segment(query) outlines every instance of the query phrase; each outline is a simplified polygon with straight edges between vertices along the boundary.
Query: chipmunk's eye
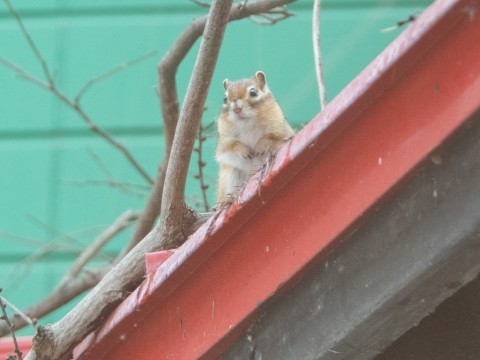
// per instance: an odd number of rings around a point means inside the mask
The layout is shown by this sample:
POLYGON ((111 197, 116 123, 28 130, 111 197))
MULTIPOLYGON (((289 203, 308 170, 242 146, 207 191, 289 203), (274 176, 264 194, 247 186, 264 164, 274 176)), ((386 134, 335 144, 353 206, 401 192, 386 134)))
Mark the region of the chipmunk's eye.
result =
POLYGON ((224 94, 223 103, 226 104, 228 99, 226 94, 225 96, 224 94))
POLYGON ((258 91, 254 88, 251 88, 249 91, 250 98, 251 97, 256 97, 258 95, 258 91))

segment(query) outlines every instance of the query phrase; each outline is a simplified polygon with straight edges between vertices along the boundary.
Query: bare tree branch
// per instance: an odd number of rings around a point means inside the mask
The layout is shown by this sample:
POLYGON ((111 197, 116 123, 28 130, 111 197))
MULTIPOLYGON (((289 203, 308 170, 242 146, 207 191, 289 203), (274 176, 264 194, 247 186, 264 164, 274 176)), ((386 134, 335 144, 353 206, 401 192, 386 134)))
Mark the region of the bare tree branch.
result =
POLYGON ((14 313, 14 316, 17 315, 21 318, 29 325, 36 329, 36 323, 37 323, 36 319, 31 318, 20 310, 12 303, 8 301, 5 297, 0 296, 0 300, 2 300, 4 304, 11 308, 14 313))
MULTIPOLYGON (((33 350, 27 355, 26 359, 41 359, 46 358, 54 360, 67 358, 72 348, 84 337, 99 326, 116 306, 121 301, 137 286, 144 276, 144 256, 146 252, 158 251, 167 248, 159 244, 159 238, 165 243, 165 236, 154 229, 147 237, 126 255, 119 264, 106 274, 101 270, 90 273, 86 276, 66 284, 65 288, 55 292, 27 311, 27 315, 37 314, 43 316, 96 285, 94 289, 63 318, 56 323, 40 329, 35 338, 33 350), (54 349, 52 343, 58 344, 54 349)), ((192 225, 191 233, 195 230, 202 221, 206 221, 206 217, 192 225)), ((0 325, 0 335, 4 331, 0 325)))
MULTIPOLYGON (((36 304, 23 311, 28 317, 35 319, 39 319, 57 309, 61 306, 67 303, 79 295, 96 285, 105 274, 110 267, 106 267, 95 271, 86 272, 84 276, 75 279, 63 287, 59 287, 36 304)), ((29 324, 22 318, 16 317, 10 320, 15 326, 16 329, 21 329, 29 324)), ((7 326, 0 324, 0 337, 8 334, 9 330, 7 326)))
MULTIPOLYGON (((70 270, 53 292, 33 306, 23 312, 27 316, 32 318, 39 319, 66 303, 97 284, 106 272, 116 263, 121 259, 116 258, 113 263, 102 268, 91 271, 84 269, 86 262, 91 259, 106 242, 115 236, 137 218, 138 214, 130 211, 126 211, 110 226, 97 237, 88 248, 83 251, 70 270), (83 268, 83 276, 78 275, 83 268)), ((15 318, 11 320, 18 330, 30 323, 25 319, 19 318, 15 318)), ((4 325, 0 325, 0 338, 8 333, 8 328, 4 325)), ((58 239, 49 244, 48 250, 57 245, 58 239)), ((65 238, 71 236, 62 234, 59 239, 65 238)), ((45 248, 44 245, 41 249, 45 248)))
MULTIPOLYGON (((6 282, 15 286, 19 284, 24 276, 31 266, 40 259, 44 257, 53 251, 57 252, 73 254, 80 254, 84 246, 71 234, 64 234, 33 216, 29 216, 32 223, 47 231, 55 237, 52 241, 46 243, 42 241, 33 252, 27 256, 11 270, 8 273, 6 282)), ((88 231, 91 229, 82 229, 82 232, 88 231)), ((14 236, 14 239, 19 238, 14 236)))
POLYGON ((88 153, 107 180, 102 182, 98 180, 73 181, 71 182, 80 186, 93 185, 102 185, 100 184, 108 185, 112 187, 117 188, 127 193, 144 196, 148 193, 152 186, 146 185, 131 184, 117 181, 112 173, 109 169, 107 165, 94 150, 93 148, 88 148, 88 153))
POLYGON ((72 281, 92 258, 113 238, 130 225, 132 221, 135 221, 139 215, 130 210, 127 210, 116 219, 112 225, 111 225, 94 240, 82 253, 75 261, 71 268, 65 275, 61 281, 59 287, 63 287, 68 282, 72 281))
POLYGON ((31 214, 27 214, 27 217, 32 224, 45 231, 49 233, 55 239, 45 245, 50 245, 54 244, 54 247, 58 247, 58 245, 62 244, 66 241, 73 244, 77 244, 78 246, 74 252, 75 253, 80 253, 83 248, 84 244, 76 238, 79 236, 90 231, 94 231, 99 226, 94 226, 87 228, 77 230, 70 232, 64 232, 58 229, 51 225, 47 222, 31 214))
POLYGON ((326 96, 326 90, 324 78, 323 67, 320 44, 320 18, 321 0, 314 0, 313 10, 312 25, 312 34, 315 68, 319 92, 320 106, 322 112, 327 103, 326 96))
POLYGON ((205 180, 203 169, 206 165, 205 161, 203 159, 203 145, 204 141, 208 138, 203 134, 205 128, 200 124, 197 137, 197 147, 194 148, 194 150, 197 154, 197 159, 198 173, 193 176, 199 181, 200 185, 200 190, 202 195, 203 205, 205 211, 210 211, 211 209, 209 204, 207 195, 206 191, 209 186, 205 180))
POLYGON ((1 56, 0 57, 0 63, 14 71, 19 77, 23 79, 31 82, 35 85, 43 89, 48 90, 49 90, 49 84, 43 81, 31 74, 26 70, 20 66, 5 58, 1 56))
POLYGON ((121 152, 124 156, 129 162, 137 171, 148 183, 153 184, 153 181, 145 170, 141 166, 136 160, 127 148, 121 143, 112 137, 109 133, 98 126, 92 119, 82 108, 80 104, 76 103, 68 98, 61 92, 58 89, 54 84, 51 84, 50 91, 54 94, 66 105, 76 112, 84 121, 90 130, 95 133, 101 137, 108 143, 121 152))
POLYGON ((61 179, 61 181, 67 184, 81 188, 86 187, 101 186, 105 186, 117 189, 125 193, 139 197, 146 197, 151 187, 143 185, 113 180, 84 179, 83 180, 77 179, 61 179))
POLYGON ((98 76, 91 79, 80 89, 75 98, 74 101, 75 104, 80 104, 81 99, 88 90, 94 85, 109 78, 114 75, 130 67, 150 58, 158 54, 158 50, 154 50, 135 59, 124 63, 119 65, 108 71, 98 76))
MULTIPOLYGON (((137 229, 130 243, 113 262, 115 264, 151 231, 153 225, 160 211, 162 193, 166 169, 178 115, 178 101, 175 106, 177 113, 176 117, 170 115, 171 123, 166 122, 166 137, 167 149, 165 157, 160 167, 147 205, 138 221, 137 229)), ((96 285, 102 277, 111 266, 91 272, 86 276, 72 281, 64 287, 58 287, 54 292, 25 311, 33 317, 40 318, 44 316, 96 285)), ((196 21, 180 36, 176 43, 189 39, 189 44, 185 46, 174 45, 169 53, 180 51, 179 55, 173 56, 166 56, 162 61, 165 67, 159 65, 159 69, 163 67, 168 76, 172 75, 173 83, 176 88, 175 75, 180 63, 196 41, 202 34, 206 21, 206 16, 200 22, 196 21), (191 38, 193 31, 195 38, 191 38)), ((253 7, 243 9, 240 5, 231 9, 229 21, 242 19, 248 17, 256 12, 266 12, 272 9, 295 0, 252 1, 253 7)), ((49 85, 35 78, 22 68, 7 60, 6 65, 11 68, 18 74, 27 79, 32 78, 39 82, 43 88, 49 89, 49 85)), ((192 226, 192 232, 202 225, 213 213, 197 214, 197 218, 192 226)), ((15 325, 20 328, 27 324, 18 320, 15 325)), ((162 75, 159 75, 160 86, 168 86, 168 82, 161 82, 162 75)), ((6 329, 0 326, 0 336, 4 335, 6 329)), ((176 89, 174 98, 177 98, 176 89)), ((4 59, 0 57, 0 62, 4 59)))
POLYGON ((178 246, 184 235, 183 223, 189 212, 184 202, 185 186, 191 154, 203 111, 206 98, 213 74, 228 18, 232 1, 225 1, 219 0, 213 2, 211 6, 199 52, 189 84, 178 122, 172 149, 176 156, 170 159, 167 169, 165 185, 162 198, 164 209, 160 216, 160 225, 164 233, 169 234, 168 243, 171 247, 178 246))
POLYGON ((151 231, 156 220, 161 210, 161 202, 167 166, 170 154, 167 150, 157 172, 157 176, 154 183, 146 205, 139 218, 135 231, 127 248, 127 252, 129 251, 137 244, 151 231))
MULTIPOLYGON (((4 320, 11 334, 14 344, 14 351, 16 355, 16 359, 23 360, 23 354, 20 350, 17 341, 15 333, 15 325, 11 323, 6 312, 6 306, 4 302, 4 298, 0 296, 0 306, 2 315, 0 316, 0 320, 4 320)), ((0 292, 1 294, 2 290, 0 287, 0 292)))
MULTIPOLYGON (((22 68, 7 59, 0 57, 0 63, 12 69, 21 77, 44 89, 49 91, 57 97, 62 102, 78 114, 82 120, 86 123, 90 130, 98 135, 123 154, 130 163, 148 183, 153 184, 153 181, 148 174, 140 165, 126 147, 115 139, 107 132, 98 126, 93 120, 80 106, 79 101, 84 92, 94 84, 111 75, 100 76, 99 80, 93 79, 91 83, 87 83, 74 100, 69 99, 64 93, 60 91, 56 85, 45 60, 29 33, 20 17, 9 0, 4 0, 10 12, 17 22, 24 36, 42 67, 47 83, 32 75, 22 68)), ((115 73, 121 70, 119 68, 115 73)))
POLYGON ((57 98, 71 109, 77 113, 86 124, 90 130, 98 135, 122 153, 130 163, 148 183, 152 184, 153 181, 144 169, 140 165, 126 147, 115 139, 107 132, 98 126, 88 114, 82 108, 79 103, 76 103, 70 99, 56 87, 55 83, 46 83, 32 75, 22 68, 7 59, 0 57, 0 63, 1 63, 15 71, 20 77, 54 94, 57 98))
MULTIPOLYGON (((174 244, 180 243, 210 217, 212 213, 194 214, 187 210, 183 201, 183 190, 175 192, 180 199, 179 212, 172 211, 172 207, 164 206, 171 216, 180 212, 182 218, 169 223, 167 227, 159 226, 146 235, 144 240, 129 253, 109 272, 104 276, 107 268, 97 270, 93 272, 84 272, 84 276, 79 277, 59 288, 55 292, 27 311, 27 314, 46 314, 94 285, 99 284, 70 313, 54 325, 39 328, 34 341, 34 348, 27 358, 34 359, 44 356, 50 359, 61 359, 68 355, 75 343, 101 324, 115 306, 142 280, 144 273, 144 253, 170 248, 174 244), (175 228, 176 223, 181 228, 175 228)), ((173 79, 175 99, 169 111, 171 122, 166 124, 167 154, 159 170, 159 175, 156 180, 162 186, 154 186, 152 194, 159 194, 156 199, 161 197, 169 154, 170 154, 178 116, 178 102, 176 93, 175 76, 178 66, 198 37, 202 35, 207 17, 200 21, 196 21, 181 35, 180 40, 187 32, 188 44, 179 47, 176 42, 169 55, 177 46, 181 50, 173 57, 166 56, 166 70, 170 70, 168 76, 173 79), (193 30, 194 38, 190 38, 193 30)), ((255 13, 262 12, 295 0, 266 0, 258 1, 244 2, 233 7, 230 12, 229 21, 247 17, 255 13)), ((196 131, 195 127, 190 141, 190 152, 185 152, 185 163, 188 164, 196 131)), ((187 118, 189 113, 196 113, 195 105, 188 110, 181 118, 187 118)), ((219 39, 211 39, 207 29, 205 37, 213 43, 219 39)), ((197 78, 195 89, 203 81, 197 78)), ((218 1, 220 7, 231 6, 218 1)), ((176 198, 174 190, 170 199, 176 198)), ((162 63, 159 66, 159 75, 162 80, 160 68, 162 63)), ((205 97, 207 90, 202 88, 205 97)), ((166 112, 164 105, 161 111, 166 112)), ((186 128, 185 124, 178 127, 186 128)), ((204 98, 200 108, 203 108, 204 98)), ((178 146, 182 147, 181 140, 178 146)), ((227 15, 223 21, 227 21, 227 15)))
POLYGON ((253 22, 259 25, 274 25, 279 22, 284 20, 294 15, 294 14, 289 11, 284 7, 280 7, 271 10, 267 13, 260 14, 256 15, 251 15, 250 18, 253 22))
POLYGON ((192 231, 191 227, 196 218, 185 207, 183 201, 185 181, 194 140, 221 43, 232 1, 220 0, 214 2, 210 8, 209 17, 192 78, 186 96, 188 100, 184 105, 179 122, 179 127, 172 147, 176 155, 168 165, 164 195, 165 210, 161 219, 161 223, 116 266, 100 282, 76 307, 55 324, 39 329, 33 341, 33 348, 27 356, 28 360, 49 358, 53 360, 68 358, 74 346, 91 331, 98 327, 119 302, 123 300, 127 292, 133 289, 144 276, 144 254, 149 251, 168 248, 184 240, 192 231))
POLYGON ((207 8, 209 8, 211 4, 210 3, 199 0, 191 0, 191 1, 199 6, 207 8))
MULTIPOLYGON (((35 248, 42 247, 49 244, 37 239, 27 238, 10 233, 4 231, 0 229, 0 240, 3 239, 10 241, 14 241, 19 244, 26 246, 35 248)), ((73 245, 67 244, 58 244, 58 247, 61 247, 60 251, 71 252, 77 252, 81 251, 81 248, 73 245)))
MULTIPOLYGON (((167 53, 162 59, 158 65, 158 92, 164 127, 165 140, 166 148, 164 157, 159 167, 156 180, 154 184, 147 204, 140 218, 135 232, 131 242, 132 246, 136 244, 148 234, 151 230, 155 221, 161 212, 162 204, 161 200, 163 192, 166 171, 170 156, 172 144, 178 120, 179 112, 179 105, 176 82, 176 74, 180 64, 198 39, 203 33, 207 19, 207 15, 194 21, 186 28, 167 53)), ((284 5, 296 1, 294 0, 258 0, 256 1, 246 1, 232 6, 228 21, 233 21, 243 19, 256 14, 268 13, 275 9, 283 9, 284 5)))
MULTIPOLYGON (((173 139, 176 124, 178 119, 179 109, 175 78, 178 67, 196 41, 202 35, 207 19, 207 15, 192 22, 190 26, 184 31, 158 65, 159 85, 159 94, 163 118, 166 126, 166 136, 173 139)), ((296 0, 259 0, 246 2, 233 6, 230 12, 229 21, 239 20, 253 15, 272 12, 272 9, 279 8, 296 0)), ((167 141, 168 145, 172 141, 167 141)))
POLYGON ((23 22, 21 18, 9 0, 4 0, 8 8, 9 12, 13 15, 30 47, 34 53, 35 56, 39 62, 42 68, 44 75, 47 80, 48 84, 53 84, 53 77, 52 77, 47 64, 41 53, 30 35, 23 22))
MULTIPOLYGON (((188 28, 183 32, 160 62, 158 66, 159 89, 160 105, 164 122, 166 141, 166 153, 170 155, 171 146, 174 136, 179 114, 179 106, 176 83, 175 79, 179 64, 181 63, 196 41, 203 33, 208 17, 204 16, 192 22, 188 28)), ((255 14, 267 13, 275 9, 296 0, 260 0, 254 1, 246 2, 233 6, 230 11, 228 21, 239 20, 255 14)))
MULTIPOLYGON (((279 6, 272 9, 267 12, 262 13, 258 14, 251 14, 249 17, 251 21, 259 25, 273 25, 285 19, 294 15, 294 14, 290 12, 283 6, 279 6)), ((209 8, 211 4, 208 2, 200 0, 190 0, 200 7, 209 8)), ((248 4, 248 0, 244 0, 238 3, 239 8, 244 8, 248 4)))

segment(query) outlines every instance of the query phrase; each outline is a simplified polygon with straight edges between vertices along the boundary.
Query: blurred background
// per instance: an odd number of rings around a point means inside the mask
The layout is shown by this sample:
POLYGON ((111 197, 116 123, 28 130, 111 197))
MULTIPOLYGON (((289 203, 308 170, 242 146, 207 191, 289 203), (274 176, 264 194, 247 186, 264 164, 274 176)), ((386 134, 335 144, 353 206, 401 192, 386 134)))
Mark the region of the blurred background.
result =
MULTIPOLYGON (((89 130, 81 118, 49 92, 20 77, 10 68, 0 65, 0 285, 4 290, 2 295, 22 309, 34 304, 52 291, 81 250, 126 210, 141 211, 148 197, 149 185, 118 151, 89 130)), ((12 1, 50 69, 60 90, 72 99, 87 82, 121 65, 149 54, 147 58, 92 86, 82 97, 82 108, 96 123, 128 148, 153 179, 164 152, 162 121, 156 90, 158 62, 192 20, 206 14, 208 9, 187 0, 84 0, 80 2, 71 0, 12 1)), ((224 78, 235 79, 250 77, 258 70, 265 71, 271 89, 292 125, 298 130, 320 111, 314 66, 311 33, 312 9, 313 0, 301 0, 287 7, 296 15, 269 27, 248 19, 229 23, 207 101, 203 121, 209 135, 203 144, 209 206, 214 204, 217 166, 213 157, 216 143, 214 122, 221 108, 224 78)), ((405 28, 399 27, 387 32, 381 30, 391 27, 426 8, 432 2, 425 0, 323 0, 321 16, 321 41, 327 96, 329 102, 405 28)), ((42 68, 3 1, 0 5, 0 56, 44 80, 42 68)), ((203 205, 199 181, 194 176, 198 171, 196 156, 194 152, 187 187, 187 203, 202 211, 203 205)), ((133 225, 114 239, 94 261, 93 266, 107 263, 128 241, 134 229, 133 225)), ((179 98, 183 100, 198 48, 198 42, 180 66, 177 78, 179 98)), ((68 304, 39 322, 44 324, 55 321, 74 305, 68 304)), ((30 327, 20 334, 34 334, 30 327)))

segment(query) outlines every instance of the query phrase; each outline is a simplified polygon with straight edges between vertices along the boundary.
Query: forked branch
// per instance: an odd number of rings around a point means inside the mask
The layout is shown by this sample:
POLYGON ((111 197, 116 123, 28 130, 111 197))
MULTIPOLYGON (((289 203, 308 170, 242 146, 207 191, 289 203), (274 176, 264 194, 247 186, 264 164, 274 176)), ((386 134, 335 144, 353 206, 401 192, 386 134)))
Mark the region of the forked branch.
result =
POLYGON ((93 120, 82 108, 79 103, 81 97, 92 85, 140 61, 145 59, 145 56, 139 59, 134 60, 127 66, 120 66, 120 69, 116 68, 110 71, 105 74, 93 79, 83 87, 73 101, 67 97, 57 86, 52 76, 45 59, 28 31, 21 18, 9 0, 4 0, 10 12, 15 19, 23 34, 28 44, 41 66, 45 77, 46 81, 40 79, 31 74, 26 70, 7 59, 0 57, 0 63, 10 68, 17 73, 18 76, 52 93, 62 102, 79 115, 89 128, 93 132, 101 137, 120 152, 148 183, 153 184, 153 181, 148 174, 136 160, 130 152, 125 146, 115 139, 106 131, 97 125, 93 120))
POLYGON ((142 280, 144 272, 144 253, 167 248, 184 240, 193 230, 192 226, 196 219, 186 210, 182 200, 186 174, 196 132, 211 78, 228 18, 231 0, 218 0, 212 4, 205 33, 192 77, 184 106, 179 122, 179 127, 172 147, 176 155, 170 163, 167 170, 164 198, 165 210, 161 219, 161 226, 155 228, 147 237, 128 253, 114 269, 106 274, 100 282, 85 298, 57 323, 40 329, 34 338, 32 349, 25 359, 63 359, 69 357, 74 346, 83 338, 98 327, 117 305, 142 280), (178 175, 183 176, 177 189, 175 185, 179 179, 178 175), (190 151, 176 151, 188 147, 190 151), (193 121, 193 126, 189 126, 189 121, 193 121), (180 205, 175 204, 180 198, 180 205), (199 99, 199 104, 193 101, 199 99))
POLYGON ((199 53, 187 91, 176 129, 172 150, 176 156, 170 159, 167 169, 165 186, 162 199, 164 210, 161 215, 159 224, 164 233, 170 234, 169 243, 173 246, 178 246, 176 237, 184 234, 184 220, 188 215, 184 200, 185 186, 191 154, 203 111, 205 102, 217 60, 226 25, 230 14, 231 1, 218 0, 212 3, 205 28, 205 33, 201 43, 199 53))
POLYGON ((86 83, 82 87, 78 92, 74 99, 74 103, 78 105, 80 103, 81 99, 85 94, 92 86, 113 76, 119 73, 132 66, 133 66, 158 54, 157 49, 148 53, 137 58, 119 65, 109 70, 102 74, 91 79, 86 83))
MULTIPOLYGON (((136 244, 150 232, 154 223, 161 211, 162 205, 161 200, 164 186, 165 174, 170 157, 171 149, 179 115, 179 104, 176 81, 176 74, 180 64, 196 42, 198 38, 202 36, 207 20, 207 15, 193 21, 183 32, 158 64, 158 92, 164 127, 165 141, 165 155, 159 167, 156 179, 146 207, 139 220, 138 225, 132 240, 132 245, 136 244)), ((256 1, 244 1, 233 5, 230 10, 228 21, 240 20, 259 14, 273 14, 286 11, 284 6, 296 0, 258 0, 256 1)), ((193 1, 202 6, 209 5, 203 1, 193 1)))
MULTIPOLYGON (((35 305, 23 312, 34 318, 41 318, 99 283, 102 278, 111 266, 94 270, 85 271, 83 276, 78 276, 62 286, 58 286, 55 291, 35 305)), ((117 263, 143 238, 151 231, 154 222, 160 211, 160 200, 162 195, 168 157, 166 156, 159 169, 149 204, 143 212, 135 235, 130 243, 115 260, 113 264, 117 263)), ((255 6, 247 9, 241 15, 242 9, 240 5, 234 5, 230 12, 229 21, 244 18, 257 11, 262 12, 293 1, 294 0, 278 1, 271 1, 252 2, 255 6)), ((41 87, 51 91, 48 83, 37 78, 16 64, 0 57, 0 62, 10 68, 21 77, 32 82, 41 87)), ((91 86, 107 78, 114 73, 126 67, 121 65, 86 83, 79 93, 74 101, 70 101, 69 106, 79 105, 80 99, 91 86)), ((193 223, 187 233, 195 230, 210 217, 211 213, 197 214, 197 219, 192 219, 193 223)), ((165 60, 174 75, 180 62, 186 54, 175 56, 177 63, 165 60)), ((173 141, 174 129, 177 120, 176 118, 169 131, 165 131, 171 135, 167 139, 168 156, 173 141)), ((29 324, 24 318, 14 318, 13 322, 18 329, 29 324)), ((195 40, 188 47, 174 45, 170 51, 171 54, 175 49, 189 52, 195 40)), ((198 22, 194 22, 177 41, 187 38, 183 35, 191 33, 192 27, 198 30, 198 22)), ((201 31, 196 32, 196 39, 202 34, 206 18, 200 22, 201 31)), ((128 67, 150 56, 150 53, 129 63, 128 67)), ((0 325, 0 336, 5 335, 9 330, 4 326, 0 325)), ((178 102, 177 105, 177 118, 178 116, 178 102)), ((172 58, 166 56, 167 60, 172 58)), ((173 80, 175 82, 175 74, 173 80)))
MULTIPOLYGON (((18 329, 28 325, 32 325, 32 321, 27 320, 33 318, 38 319, 48 314, 97 284, 103 276, 113 265, 109 265, 92 271, 85 268, 87 262, 93 258, 100 250, 105 245, 138 218, 138 214, 131 211, 126 211, 117 218, 114 222, 95 238, 92 242, 80 255, 75 261, 73 265, 53 292, 44 298, 35 305, 23 312, 17 309, 17 313, 26 315, 11 319, 11 323, 18 329)), ((6 324, 0 324, 0 337, 7 334, 9 330, 6 324)), ((120 260, 116 258, 113 264, 117 263, 120 260)))

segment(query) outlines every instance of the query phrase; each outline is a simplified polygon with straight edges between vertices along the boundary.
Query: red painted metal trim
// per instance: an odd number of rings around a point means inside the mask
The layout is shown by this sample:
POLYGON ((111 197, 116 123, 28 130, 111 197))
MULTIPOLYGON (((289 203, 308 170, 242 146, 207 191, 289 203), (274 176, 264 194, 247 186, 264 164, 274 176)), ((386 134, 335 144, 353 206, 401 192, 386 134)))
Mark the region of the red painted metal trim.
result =
MULTIPOLYGON (((12 339, 8 338, 0 338, 0 359, 4 359, 9 355, 14 355, 14 344, 12 339)), ((24 355, 31 349, 32 343, 32 338, 30 337, 20 337, 18 338, 17 339, 17 343, 20 350, 24 355)))
POLYGON ((159 266, 165 262, 170 256, 174 254, 175 250, 164 250, 166 251, 161 251, 153 253, 147 253, 145 256, 145 266, 146 274, 149 274, 157 270, 159 266))
POLYGON ((76 352, 76 357, 84 359, 181 359, 214 358, 230 345, 254 318, 260 305, 283 291, 304 275, 309 265, 322 258, 366 211, 422 161, 480 106, 480 18, 478 1, 468 0, 447 1, 438 0, 349 85, 328 107, 299 133, 277 156, 272 171, 262 182, 261 190, 257 190, 258 176, 250 181, 242 196, 243 204, 224 209, 202 227, 129 297, 110 318, 87 348, 76 352))

